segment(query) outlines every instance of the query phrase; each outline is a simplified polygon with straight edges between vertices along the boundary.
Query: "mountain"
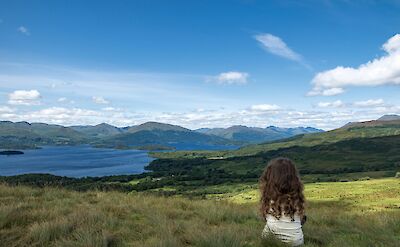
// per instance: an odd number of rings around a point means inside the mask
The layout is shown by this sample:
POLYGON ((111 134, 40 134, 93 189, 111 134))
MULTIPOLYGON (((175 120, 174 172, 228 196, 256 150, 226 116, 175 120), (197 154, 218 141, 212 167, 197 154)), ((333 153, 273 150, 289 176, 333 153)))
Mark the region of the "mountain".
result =
POLYGON ((185 131, 183 132, 191 131, 190 129, 184 128, 180 126, 163 123, 155 122, 148 122, 135 126, 128 127, 124 128, 124 130, 130 133, 133 133, 141 131, 185 131))
POLYGON ((1 121, 0 124, 0 148, 7 149, 15 148, 16 149, 33 148, 46 145, 66 145, 89 144, 101 147, 139 148, 138 147, 155 145, 160 146, 179 148, 192 146, 197 149, 212 149, 217 146, 227 146, 238 145, 238 143, 216 136, 199 133, 189 129, 174 125, 154 122, 149 122, 139 125, 120 128, 104 123, 93 126, 78 126, 64 127, 64 126, 39 123, 1 121))
POLYGON ((227 128, 204 128, 196 130, 197 132, 205 134, 218 136, 227 139, 234 141, 249 143, 259 143, 277 140, 291 137, 297 135, 302 134, 319 132, 323 132, 322 130, 310 127, 284 128, 274 126, 270 126, 265 128, 251 127, 237 125, 227 128))
POLYGON ((0 121, 0 148, 34 148, 38 146, 49 145, 73 145, 87 142, 88 140, 86 136, 73 129, 59 125, 46 124, 42 123, 15 122, 5 121, 0 121))
MULTIPOLYGON (((262 152, 295 146, 314 146, 324 144, 334 143, 339 141, 348 140, 356 138, 370 138, 379 137, 400 135, 400 120, 381 120, 377 119, 372 121, 356 122, 349 123, 340 128, 325 132, 319 133, 314 133, 298 135, 287 139, 279 140, 268 143, 253 145, 249 145, 235 151, 231 151, 229 156, 251 155, 262 152)), ((383 119, 387 119, 385 116, 383 119)))
POLYGON ((400 116, 398 115, 385 115, 381 117, 377 120, 380 121, 387 121, 400 120, 400 116))
POLYGON ((88 136, 93 137, 99 138, 111 136, 119 134, 125 132, 124 128, 120 128, 104 123, 103 123, 93 126, 88 125, 86 126, 73 126, 69 127, 88 136))
POLYGON ((395 115, 385 115, 376 120, 367 121, 359 122, 351 122, 343 126, 342 129, 351 128, 371 127, 380 127, 378 126, 384 127, 395 126, 399 127, 400 125, 400 117, 399 117, 395 115))
POLYGON ((120 134, 102 139, 100 144, 105 146, 116 147, 135 147, 147 145, 156 145, 171 146, 177 148, 187 145, 201 148, 202 146, 233 145, 238 144, 234 142, 221 137, 200 133, 189 129, 174 125, 154 122, 148 122, 140 125, 124 128, 124 132, 120 134))

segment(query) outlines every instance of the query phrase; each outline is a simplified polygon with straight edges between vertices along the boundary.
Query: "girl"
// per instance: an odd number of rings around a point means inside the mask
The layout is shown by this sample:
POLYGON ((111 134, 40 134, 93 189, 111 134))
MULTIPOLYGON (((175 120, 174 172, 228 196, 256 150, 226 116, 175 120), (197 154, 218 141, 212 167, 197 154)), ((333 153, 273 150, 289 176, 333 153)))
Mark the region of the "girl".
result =
POLYGON ((260 179, 261 205, 260 210, 263 217, 267 222, 261 236, 265 237, 269 235, 273 235, 284 242, 294 246, 302 245, 304 241, 303 238, 302 225, 305 221, 304 208, 305 199, 303 193, 303 185, 301 181, 297 170, 294 164, 290 159, 284 158, 277 158, 270 161, 264 171, 260 179))

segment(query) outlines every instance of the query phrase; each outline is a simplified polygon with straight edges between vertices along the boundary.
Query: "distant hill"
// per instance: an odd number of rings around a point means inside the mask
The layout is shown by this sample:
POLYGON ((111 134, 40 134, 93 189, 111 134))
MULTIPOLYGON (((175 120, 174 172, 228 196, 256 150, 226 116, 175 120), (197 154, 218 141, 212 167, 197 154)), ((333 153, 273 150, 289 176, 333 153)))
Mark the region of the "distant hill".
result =
POLYGON ((0 148, 34 148, 41 145, 73 145, 88 142, 88 138, 77 131, 70 128, 58 125, 54 125, 41 123, 36 123, 20 122, 0 121, 0 148))
POLYGON ((88 125, 86 126, 73 126, 69 127, 88 136, 93 137, 97 137, 101 138, 102 137, 106 137, 116 135, 125 132, 125 130, 105 123, 104 123, 93 126, 88 125))
POLYGON ((385 115, 381 117, 377 120, 380 121, 387 121, 400 120, 400 116, 398 115, 385 115))
MULTIPOLYGON (((295 136, 291 138, 276 141, 268 143, 246 146, 236 151, 231 151, 229 155, 231 156, 244 155, 252 155, 261 152, 295 146, 313 146, 323 144, 334 143, 339 141, 352 139, 355 138, 367 138, 400 135, 400 120, 379 120, 349 123, 342 127, 334 130, 320 133, 313 133, 295 136)), ((388 119, 387 117, 383 117, 383 119, 388 119)))
POLYGON ((133 133, 141 131, 180 131, 187 132, 192 130, 185 128, 184 128, 180 126, 163 123, 155 122, 148 122, 135 126, 128 127, 124 128, 124 130, 130 133, 133 133))
POLYGON ((74 126, 68 127, 39 123, 1 121, 0 124, 0 149, 14 149, 34 148, 45 145, 66 145, 89 144, 101 147, 138 148, 151 145, 155 145, 173 148, 184 145, 190 145, 202 147, 222 145, 230 146, 241 144, 216 136, 199 133, 189 129, 174 125, 154 122, 148 122, 140 125, 120 128, 104 123, 93 126, 74 126))
POLYGON ((124 128, 124 132, 120 134, 106 138, 101 140, 101 145, 116 147, 133 147, 149 145, 159 145, 176 147, 184 145, 205 146, 222 145, 232 145, 239 144, 229 140, 216 136, 200 133, 189 129, 174 125, 154 122, 149 122, 135 126, 124 128))
POLYGON ((196 130, 197 132, 217 136, 231 140, 236 141, 247 143, 259 143, 287 138, 297 135, 301 134, 323 132, 323 130, 318 129, 310 127, 284 128, 277 127, 271 126, 264 128, 250 127, 238 125, 227 128, 204 128, 196 130))

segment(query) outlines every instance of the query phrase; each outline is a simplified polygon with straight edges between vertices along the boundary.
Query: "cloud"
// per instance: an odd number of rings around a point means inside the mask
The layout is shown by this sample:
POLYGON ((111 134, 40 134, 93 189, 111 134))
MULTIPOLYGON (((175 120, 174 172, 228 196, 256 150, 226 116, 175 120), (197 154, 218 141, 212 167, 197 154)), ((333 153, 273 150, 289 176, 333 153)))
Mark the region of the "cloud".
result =
POLYGON ((371 107, 384 106, 384 104, 385 104, 383 99, 368 99, 370 100, 354 102, 353 105, 357 107, 371 107))
POLYGON ((387 53, 381 57, 360 65, 356 68, 339 66, 333 69, 317 73, 312 80, 313 88, 308 95, 329 95, 325 93, 328 90, 334 90, 338 94, 343 93, 345 88, 351 86, 376 86, 392 84, 393 85, 400 85, 400 34, 396 34, 387 41, 381 48, 387 53))
POLYGON ((255 111, 275 111, 280 109, 281 108, 277 105, 273 104, 272 105, 270 104, 260 104, 256 105, 252 105, 250 108, 250 110, 255 111))
POLYGON ((295 52, 287 46, 285 42, 280 38, 271 34, 266 33, 264 34, 255 35, 254 37, 262 46, 265 50, 275 55, 294 61, 300 62, 302 59, 301 55, 295 52))
POLYGON ((249 74, 244 72, 233 71, 229 71, 229 72, 220 73, 220 74, 214 77, 208 79, 208 81, 215 81, 220 84, 246 84, 249 76, 249 74))
POLYGON ((29 36, 30 35, 30 31, 25 27, 24 26, 20 26, 17 30, 23 34, 29 36))
POLYGON ((93 102, 97 104, 109 104, 110 102, 104 98, 100 96, 93 96, 92 99, 93 102))
POLYGON ((69 125, 73 123, 79 124, 86 123, 91 123, 99 121, 101 114, 95 111, 85 109, 77 108, 72 108, 72 109, 60 107, 50 107, 52 108, 47 108, 37 111, 35 111, 23 114, 22 117, 31 121, 36 122, 44 122, 48 123, 69 125))
POLYGON ((344 93, 344 89, 342 88, 328 88, 330 89, 317 90, 313 90, 308 93, 307 92, 307 96, 314 96, 318 95, 327 96, 333 96, 338 95, 344 93))
MULTIPOLYGON (((334 110, 305 110, 287 109, 272 105, 264 104, 266 105, 253 105, 243 109, 231 110, 219 108, 211 109, 203 109, 201 112, 196 109, 184 112, 137 112, 119 109, 114 111, 104 109, 100 110, 92 110, 81 108, 50 107, 39 110, 30 111, 5 108, 0 107, 0 119, 4 120, 17 121, 42 122, 69 126, 70 125, 93 125, 105 122, 120 127, 140 124, 149 121, 154 121, 174 124, 193 129, 205 127, 228 127, 234 125, 244 125, 258 127, 264 127, 270 125, 284 127, 311 126, 327 130, 339 127, 349 122, 370 120, 376 119, 385 114, 396 114, 400 113, 400 106, 395 106, 391 105, 367 108, 357 108, 356 110, 345 107, 334 110)), ((352 106, 350 103, 345 106, 352 106)))
POLYGON ((67 101, 67 98, 63 97, 60 98, 59 97, 57 101, 59 102, 63 102, 67 101))
POLYGON ((15 111, 15 110, 7 106, 0 106, 0 113, 11 113, 15 111))
POLYGON ((316 105, 319 107, 324 108, 337 108, 345 106, 345 104, 340 100, 336 100, 338 101, 330 102, 320 102, 316 105))
POLYGON ((105 107, 101 109, 102 111, 113 112, 119 112, 123 110, 119 108, 109 107, 105 107))
POLYGON ((8 95, 8 104, 15 105, 39 105, 41 96, 38 90, 17 90, 8 95))
POLYGON ((344 105, 344 103, 340 100, 336 100, 338 101, 328 102, 320 102, 316 105, 318 105, 318 107, 325 108, 332 108, 330 107, 334 108, 343 107, 344 105))

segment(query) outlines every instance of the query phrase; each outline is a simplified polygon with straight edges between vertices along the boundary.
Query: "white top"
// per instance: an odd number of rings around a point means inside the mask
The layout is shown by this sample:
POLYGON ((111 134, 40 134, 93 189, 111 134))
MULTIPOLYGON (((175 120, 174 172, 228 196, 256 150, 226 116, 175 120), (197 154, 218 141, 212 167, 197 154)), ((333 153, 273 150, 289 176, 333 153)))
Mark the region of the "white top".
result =
POLYGON ((294 221, 292 221, 291 217, 287 216, 281 216, 279 220, 272 215, 268 214, 266 218, 266 224, 262 233, 263 238, 264 237, 270 234, 274 234, 277 238, 286 243, 292 246, 301 246, 304 242, 303 234, 300 216, 296 214, 294 216, 294 221))

